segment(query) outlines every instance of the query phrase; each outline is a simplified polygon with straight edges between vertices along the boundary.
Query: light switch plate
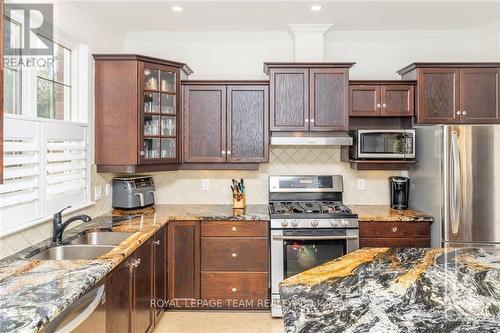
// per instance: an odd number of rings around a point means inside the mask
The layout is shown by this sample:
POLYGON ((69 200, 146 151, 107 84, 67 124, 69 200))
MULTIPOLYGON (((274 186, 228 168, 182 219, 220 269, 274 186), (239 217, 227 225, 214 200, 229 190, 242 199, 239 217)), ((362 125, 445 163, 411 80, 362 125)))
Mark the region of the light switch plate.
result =
POLYGON ((357 180, 357 190, 358 190, 362 191, 366 189, 366 184, 365 179, 360 178, 358 179, 357 180))
POLYGON ((102 187, 99 185, 94 187, 94 201, 99 200, 102 198, 102 187))
POLYGON ((210 189, 210 180, 208 179, 202 179, 202 190, 207 191, 210 189))
POLYGON ((105 195, 106 197, 110 196, 111 192, 111 185, 109 184, 105 184, 105 195))

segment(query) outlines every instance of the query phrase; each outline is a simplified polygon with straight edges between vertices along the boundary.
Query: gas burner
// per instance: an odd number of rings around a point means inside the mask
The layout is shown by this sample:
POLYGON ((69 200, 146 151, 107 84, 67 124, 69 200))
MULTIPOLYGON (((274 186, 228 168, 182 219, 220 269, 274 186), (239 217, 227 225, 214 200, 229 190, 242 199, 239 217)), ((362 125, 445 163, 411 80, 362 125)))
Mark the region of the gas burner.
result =
POLYGON ((271 203, 271 212, 277 215, 284 215, 290 217, 295 217, 299 218, 304 217, 313 217, 326 218, 341 215, 346 215, 351 214, 351 210, 340 202, 330 201, 279 201, 271 203))

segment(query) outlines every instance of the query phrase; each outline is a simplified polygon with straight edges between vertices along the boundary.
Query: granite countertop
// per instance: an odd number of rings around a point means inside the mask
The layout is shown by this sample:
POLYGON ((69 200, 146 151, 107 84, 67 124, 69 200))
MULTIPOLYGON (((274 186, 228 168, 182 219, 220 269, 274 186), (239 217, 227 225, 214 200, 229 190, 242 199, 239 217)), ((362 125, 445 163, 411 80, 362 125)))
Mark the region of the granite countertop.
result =
POLYGON ((116 266, 170 220, 235 220, 240 221, 269 220, 268 205, 248 205, 245 211, 240 210, 233 212, 231 205, 156 205, 154 209, 150 208, 142 211, 117 211, 95 218, 89 223, 79 225, 64 232, 64 240, 73 239, 86 232, 96 230, 134 233, 128 239, 108 253, 94 260, 30 260, 29 257, 53 245, 49 238, 0 261, 0 332, 37 332, 48 322, 55 318, 83 294, 97 283, 116 266), (127 215, 127 219, 117 220, 119 215, 127 215))
POLYGON ((364 248, 282 281, 280 288, 286 333, 297 332, 487 332, 500 332, 500 251, 469 248, 454 249, 380 248, 364 248))
POLYGON ((392 209, 389 205, 347 205, 353 212, 357 214, 360 222, 433 222, 434 218, 428 214, 413 209, 399 210, 392 209))

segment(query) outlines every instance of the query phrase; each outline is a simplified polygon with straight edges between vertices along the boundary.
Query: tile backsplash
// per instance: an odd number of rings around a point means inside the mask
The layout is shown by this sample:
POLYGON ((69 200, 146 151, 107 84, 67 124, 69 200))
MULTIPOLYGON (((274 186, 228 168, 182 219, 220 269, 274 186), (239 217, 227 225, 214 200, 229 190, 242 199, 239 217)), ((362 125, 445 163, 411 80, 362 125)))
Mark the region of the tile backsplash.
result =
POLYGON ((247 192, 247 204, 266 204, 268 200, 268 175, 305 174, 321 175, 338 174, 344 177, 344 202, 352 204, 389 204, 389 192, 388 177, 401 174, 399 172, 375 171, 357 171, 350 169, 349 163, 340 162, 340 147, 307 147, 290 146, 286 147, 272 147, 270 151, 270 163, 260 164, 258 171, 223 170, 186 170, 175 172, 153 173, 157 190, 157 195, 159 203, 171 204, 176 203, 231 204, 231 192, 229 187, 233 178, 244 178, 247 192), (363 178, 366 182, 366 188, 362 191, 357 190, 357 178, 363 178), (202 179, 209 179, 209 190, 202 190, 202 179))

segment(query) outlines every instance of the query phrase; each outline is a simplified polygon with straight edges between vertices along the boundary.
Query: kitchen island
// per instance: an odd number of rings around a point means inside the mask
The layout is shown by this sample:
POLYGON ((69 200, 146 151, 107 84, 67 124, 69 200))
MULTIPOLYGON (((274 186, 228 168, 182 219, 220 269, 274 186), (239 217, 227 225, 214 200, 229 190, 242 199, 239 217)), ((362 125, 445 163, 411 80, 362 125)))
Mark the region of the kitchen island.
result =
POLYGON ((500 332, 500 252, 471 248, 456 249, 404 248, 364 248, 285 280, 280 285, 284 321, 287 332, 450 332, 500 332))

